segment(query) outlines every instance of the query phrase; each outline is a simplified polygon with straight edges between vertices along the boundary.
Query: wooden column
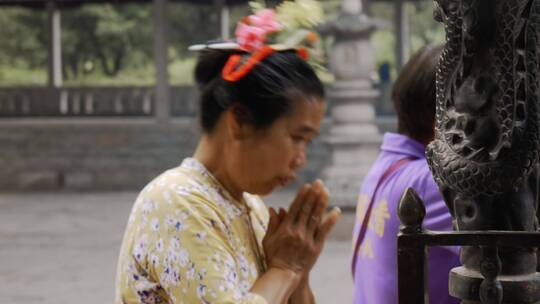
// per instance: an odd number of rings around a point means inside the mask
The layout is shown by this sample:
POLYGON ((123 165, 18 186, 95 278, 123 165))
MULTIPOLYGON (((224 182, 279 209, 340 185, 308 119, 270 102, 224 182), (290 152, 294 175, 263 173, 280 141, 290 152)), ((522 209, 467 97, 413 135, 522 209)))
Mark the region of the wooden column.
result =
POLYGON ((156 71, 155 98, 155 113, 158 123, 164 125, 168 124, 170 117, 170 92, 168 74, 168 55, 167 51, 168 45, 168 31, 167 6, 168 0, 154 0, 154 58, 156 71))
POLYGON ((62 86, 62 61, 61 38, 61 18, 60 11, 54 1, 48 1, 47 4, 48 20, 47 18, 48 41, 48 87, 58 87, 62 86))

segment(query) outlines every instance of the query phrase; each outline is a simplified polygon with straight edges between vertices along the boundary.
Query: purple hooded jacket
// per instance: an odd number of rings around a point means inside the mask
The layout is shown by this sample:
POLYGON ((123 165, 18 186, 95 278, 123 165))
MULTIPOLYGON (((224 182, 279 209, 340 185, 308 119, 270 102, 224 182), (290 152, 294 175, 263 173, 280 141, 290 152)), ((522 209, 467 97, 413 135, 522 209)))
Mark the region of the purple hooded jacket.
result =
MULTIPOLYGON (((366 234, 357 255, 354 283, 354 304, 397 304, 397 235, 400 223, 396 213, 400 197, 406 188, 413 187, 425 203, 426 214, 423 224, 424 228, 437 231, 452 230, 452 218, 438 190, 425 158, 425 146, 418 142, 404 135, 392 133, 386 133, 381 148, 381 153, 364 180, 359 197, 357 208, 357 214, 353 240, 355 242, 368 205, 378 182, 386 170, 394 163, 403 158, 412 158, 412 160, 403 165, 385 179, 377 191, 366 234)), ((428 266, 429 283, 428 283, 430 303, 435 304, 459 303, 458 300, 448 295, 448 277, 450 269, 459 265, 459 247, 431 247, 429 251, 428 266)))

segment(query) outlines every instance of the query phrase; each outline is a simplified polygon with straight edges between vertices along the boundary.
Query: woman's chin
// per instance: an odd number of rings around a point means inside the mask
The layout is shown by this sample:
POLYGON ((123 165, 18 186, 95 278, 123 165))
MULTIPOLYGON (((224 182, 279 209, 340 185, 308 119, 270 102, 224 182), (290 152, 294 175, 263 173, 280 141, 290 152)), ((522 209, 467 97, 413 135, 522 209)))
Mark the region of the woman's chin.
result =
POLYGON ((256 193, 260 196, 266 196, 271 194, 276 188, 277 187, 273 187, 273 188, 262 190, 264 191, 259 191, 259 193, 256 193))
POLYGON ((249 193, 261 196, 266 196, 270 194, 279 187, 281 186, 279 185, 274 184, 272 185, 266 185, 263 187, 257 187, 257 189, 253 189, 252 191, 248 191, 249 193))

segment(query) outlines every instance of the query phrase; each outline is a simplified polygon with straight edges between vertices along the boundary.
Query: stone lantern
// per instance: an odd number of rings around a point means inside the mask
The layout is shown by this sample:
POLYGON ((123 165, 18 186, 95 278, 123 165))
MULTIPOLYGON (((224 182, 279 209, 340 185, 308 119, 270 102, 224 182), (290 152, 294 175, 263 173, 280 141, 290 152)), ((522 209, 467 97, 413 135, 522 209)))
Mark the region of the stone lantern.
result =
POLYGON ((332 123, 326 141, 330 148, 331 160, 329 164, 323 171, 323 178, 330 190, 332 203, 341 206, 355 206, 360 184, 376 157, 381 140, 375 121, 374 102, 380 93, 372 87, 372 76, 375 70, 375 53, 370 41, 370 37, 376 27, 374 22, 362 12, 362 0, 344 0, 342 4, 342 11, 338 19, 324 25, 321 29, 322 33, 335 36, 335 42, 329 54, 330 69, 335 77, 335 81, 328 91, 328 98, 330 102, 332 123))

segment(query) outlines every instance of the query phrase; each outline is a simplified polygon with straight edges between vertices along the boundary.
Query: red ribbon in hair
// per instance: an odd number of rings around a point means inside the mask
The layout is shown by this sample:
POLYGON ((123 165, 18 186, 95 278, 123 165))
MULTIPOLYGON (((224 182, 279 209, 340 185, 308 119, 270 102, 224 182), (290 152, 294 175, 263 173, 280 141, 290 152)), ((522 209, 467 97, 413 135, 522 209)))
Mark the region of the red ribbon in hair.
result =
MULTIPOLYGON (((265 45, 256 51, 247 59, 245 63, 239 66, 243 56, 239 54, 231 55, 227 61, 222 71, 222 76, 224 80, 231 82, 236 82, 244 77, 259 63, 270 55, 275 51, 271 46, 265 45)), ((298 56, 305 60, 307 60, 309 56, 307 49, 303 48, 298 48, 297 51, 298 56)))

